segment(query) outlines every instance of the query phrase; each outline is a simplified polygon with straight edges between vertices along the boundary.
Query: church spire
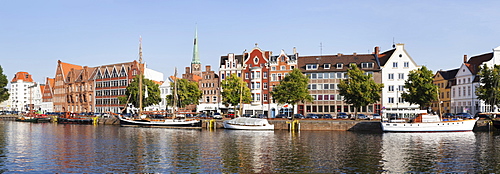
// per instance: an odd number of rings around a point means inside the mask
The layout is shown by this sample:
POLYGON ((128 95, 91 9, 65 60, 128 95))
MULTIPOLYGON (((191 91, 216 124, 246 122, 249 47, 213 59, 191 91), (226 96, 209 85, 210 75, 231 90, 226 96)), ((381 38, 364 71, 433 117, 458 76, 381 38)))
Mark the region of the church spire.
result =
POLYGON ((195 31, 194 43, 193 50, 193 56, 191 64, 201 64, 199 57, 198 51, 197 38, 197 28, 196 26, 195 31))

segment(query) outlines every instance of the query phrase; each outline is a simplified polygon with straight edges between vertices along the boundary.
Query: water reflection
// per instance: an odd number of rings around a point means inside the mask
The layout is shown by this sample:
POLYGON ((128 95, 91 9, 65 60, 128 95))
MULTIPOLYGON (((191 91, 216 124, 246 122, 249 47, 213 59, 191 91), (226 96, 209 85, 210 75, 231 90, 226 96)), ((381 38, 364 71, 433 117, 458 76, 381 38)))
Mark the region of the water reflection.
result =
POLYGON ((168 129, 134 128, 104 125, 34 124, 6 121, 0 123, 0 172, 63 173, 136 173, 148 172, 169 173, 394 173, 413 172, 444 173, 448 172, 495 173, 500 172, 500 135, 496 133, 414 133, 394 133, 374 134, 338 131, 304 131, 291 133, 287 131, 246 131, 217 129, 213 131, 168 129))

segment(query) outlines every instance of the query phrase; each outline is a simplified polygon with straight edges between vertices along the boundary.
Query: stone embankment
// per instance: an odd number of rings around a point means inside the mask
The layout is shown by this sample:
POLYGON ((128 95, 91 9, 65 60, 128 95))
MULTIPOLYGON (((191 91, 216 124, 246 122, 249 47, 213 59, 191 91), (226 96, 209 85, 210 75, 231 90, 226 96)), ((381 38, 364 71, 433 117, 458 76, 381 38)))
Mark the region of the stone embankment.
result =
MULTIPOLYGON (((371 132, 375 133, 382 132, 380 121, 374 120, 332 120, 328 120, 318 119, 316 120, 303 119, 299 120, 300 126, 299 130, 305 131, 309 130, 314 131, 350 131, 371 132)), ((475 127, 474 127, 473 131, 494 131, 497 129, 494 128, 489 120, 478 120, 475 127)), ((291 120, 283 119, 269 119, 269 123, 275 125, 275 130, 288 130, 291 120)), ((119 125, 119 120, 114 117, 108 118, 98 118, 98 124, 113 125, 119 125)), ((17 117, 17 115, 0 115, 0 120, 15 120, 17 117)), ((216 120, 215 124, 215 128, 219 129, 223 128, 223 120, 216 120)), ((205 129, 208 124, 209 119, 204 119, 202 124, 205 129)))

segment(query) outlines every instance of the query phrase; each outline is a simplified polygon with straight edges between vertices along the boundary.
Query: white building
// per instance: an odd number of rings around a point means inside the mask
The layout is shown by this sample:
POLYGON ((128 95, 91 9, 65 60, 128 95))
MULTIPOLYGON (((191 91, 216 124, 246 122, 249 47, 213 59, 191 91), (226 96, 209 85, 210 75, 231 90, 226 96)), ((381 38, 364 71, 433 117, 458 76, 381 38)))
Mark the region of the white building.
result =
POLYGON ((26 72, 17 72, 11 82, 9 91, 10 95, 9 100, 11 102, 6 105, 10 105, 10 110, 15 111, 29 111, 30 108, 35 110, 39 110, 41 106, 42 101, 41 86, 34 82, 30 74, 26 72))
POLYGON ((404 86, 405 81, 408 79, 408 75, 410 71, 420 68, 411 57, 404 48, 404 44, 395 44, 394 49, 385 52, 380 54, 379 56, 382 72, 382 82, 384 85, 382 92, 382 110, 384 114, 398 114, 398 117, 408 117, 412 114, 420 113, 419 105, 411 105, 405 101, 401 98, 401 94, 405 91, 404 86))
POLYGON ((455 77, 456 80, 455 85, 452 86, 451 91, 451 112, 456 113, 468 113, 473 115, 478 112, 498 111, 498 108, 491 108, 491 106, 485 104, 485 102, 478 99, 475 93, 476 88, 480 85, 480 80, 477 75, 481 68, 485 63, 488 67, 492 67, 495 65, 500 65, 500 47, 498 47, 493 49, 493 52, 488 53, 475 56, 471 57, 468 61, 466 55, 464 56, 464 60, 455 77))

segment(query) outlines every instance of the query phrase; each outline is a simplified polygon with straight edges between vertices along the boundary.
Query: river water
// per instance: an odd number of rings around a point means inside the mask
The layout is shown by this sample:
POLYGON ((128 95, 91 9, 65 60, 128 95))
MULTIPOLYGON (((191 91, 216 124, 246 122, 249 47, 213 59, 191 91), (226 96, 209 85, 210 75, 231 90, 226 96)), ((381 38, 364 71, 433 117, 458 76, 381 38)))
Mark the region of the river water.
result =
POLYGON ((453 172, 482 173, 500 173, 500 134, 495 132, 439 133, 367 133, 336 131, 301 131, 297 133, 291 133, 287 131, 246 131, 218 129, 214 131, 202 130, 180 130, 176 129, 120 127, 115 125, 78 125, 47 123, 38 124, 9 121, 0 121, 0 172, 7 173, 134 173, 142 172, 169 173, 337 173, 382 173, 425 172, 432 173, 453 172))

